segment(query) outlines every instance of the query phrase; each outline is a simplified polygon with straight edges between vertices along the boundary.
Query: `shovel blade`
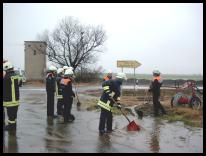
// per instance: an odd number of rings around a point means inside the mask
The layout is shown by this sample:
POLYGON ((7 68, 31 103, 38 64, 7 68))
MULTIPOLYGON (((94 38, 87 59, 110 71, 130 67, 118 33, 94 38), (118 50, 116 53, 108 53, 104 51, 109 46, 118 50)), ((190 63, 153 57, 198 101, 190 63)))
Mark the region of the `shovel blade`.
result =
POLYGON ((127 130, 130 131, 139 131, 140 130, 140 126, 138 125, 133 121, 129 123, 127 127, 127 130))

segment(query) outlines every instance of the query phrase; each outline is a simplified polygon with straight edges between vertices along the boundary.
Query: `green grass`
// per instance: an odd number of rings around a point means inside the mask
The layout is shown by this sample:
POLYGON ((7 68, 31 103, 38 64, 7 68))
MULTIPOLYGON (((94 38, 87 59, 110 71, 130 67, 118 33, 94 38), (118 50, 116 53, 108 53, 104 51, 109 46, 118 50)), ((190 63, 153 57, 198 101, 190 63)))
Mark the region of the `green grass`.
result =
POLYGON ((159 118, 161 118, 167 120, 169 121, 167 122, 172 122, 181 121, 186 125, 192 126, 201 127, 201 126, 199 122, 196 122, 192 120, 186 118, 182 115, 178 115, 174 114, 175 115, 165 115, 159 118))

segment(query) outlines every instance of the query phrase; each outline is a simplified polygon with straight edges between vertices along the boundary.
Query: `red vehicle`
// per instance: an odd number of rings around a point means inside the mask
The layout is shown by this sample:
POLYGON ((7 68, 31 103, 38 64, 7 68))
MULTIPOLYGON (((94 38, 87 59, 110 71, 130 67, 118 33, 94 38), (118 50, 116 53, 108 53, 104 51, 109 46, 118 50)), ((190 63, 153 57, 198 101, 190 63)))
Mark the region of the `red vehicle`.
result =
POLYGON ((202 92, 197 86, 195 82, 196 81, 186 81, 181 88, 180 86, 179 88, 179 82, 177 86, 177 83, 175 83, 176 93, 172 98, 171 101, 171 106, 172 108, 175 104, 175 106, 179 106, 187 104, 192 108, 197 108, 197 109, 201 107, 201 101, 200 97, 195 93, 197 92, 201 94, 203 94, 202 92), (187 89, 191 89, 192 91, 192 95, 189 96, 184 94, 183 91, 187 89))

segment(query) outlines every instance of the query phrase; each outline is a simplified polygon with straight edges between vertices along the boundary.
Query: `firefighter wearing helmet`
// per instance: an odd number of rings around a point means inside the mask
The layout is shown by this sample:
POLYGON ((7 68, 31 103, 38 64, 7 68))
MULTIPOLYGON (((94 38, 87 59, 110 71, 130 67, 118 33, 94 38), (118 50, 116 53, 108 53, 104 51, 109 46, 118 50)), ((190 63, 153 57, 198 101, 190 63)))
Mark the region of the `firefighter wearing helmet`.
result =
POLYGON ((116 107, 119 109, 121 109, 121 105, 119 104, 121 93, 121 86, 124 80, 127 80, 126 74, 124 73, 117 73, 115 79, 111 79, 103 82, 102 86, 103 88, 103 92, 97 105, 101 107, 100 119, 99 124, 99 134, 100 136, 108 132, 108 133, 112 132, 112 111, 114 104, 114 99, 118 104, 116 107), (106 130, 105 127, 105 123, 106 125, 106 130))
POLYGON ((52 119, 58 116, 54 115, 54 96, 56 89, 56 74, 57 68, 55 66, 51 65, 52 66, 49 66, 47 73, 46 80, 46 84, 47 100, 47 115, 48 119, 52 119))
POLYGON ((71 122, 75 119, 74 115, 71 114, 72 105, 73 101, 73 99, 75 96, 75 95, 72 89, 72 79, 74 74, 72 70, 70 69, 66 69, 64 75, 64 76, 61 80, 60 84, 62 89, 63 100, 64 110, 63 117, 64 115, 64 123, 71 122))
POLYGON ((153 80, 152 80, 149 88, 149 92, 152 92, 153 98, 154 115, 154 116, 158 116, 159 114, 159 110, 161 110, 162 114, 166 114, 166 112, 162 105, 161 104, 159 100, 160 94, 160 88, 162 85, 162 79, 160 75, 161 74, 159 70, 156 67, 153 71, 153 80))
POLYGON ((3 64, 3 69, 6 73, 3 79, 3 106, 6 107, 7 111, 8 119, 8 124, 5 128, 5 130, 11 131, 12 130, 16 130, 17 118, 17 114, 19 103, 19 85, 18 81, 19 77, 14 71, 14 67, 13 66, 9 61, 5 61, 3 64))

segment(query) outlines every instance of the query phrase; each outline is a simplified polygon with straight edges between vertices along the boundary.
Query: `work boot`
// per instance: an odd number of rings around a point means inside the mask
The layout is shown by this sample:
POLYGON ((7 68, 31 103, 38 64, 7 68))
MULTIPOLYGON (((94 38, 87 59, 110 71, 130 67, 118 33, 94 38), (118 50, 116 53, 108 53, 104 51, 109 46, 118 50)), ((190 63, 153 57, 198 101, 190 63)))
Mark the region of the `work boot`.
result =
POLYGON ((16 130, 16 124, 7 124, 9 125, 5 126, 5 130, 8 131, 16 130))
POLYGON ((99 136, 103 136, 105 132, 104 130, 100 130, 99 132, 99 136))
POLYGON ((152 114, 155 116, 153 117, 158 117, 160 115, 157 113, 152 114))
POLYGON ((68 121, 71 122, 75 120, 75 119, 74 115, 70 114, 69 117, 68 121))
POLYGON ((53 115, 53 118, 57 118, 59 116, 57 115, 53 115))

